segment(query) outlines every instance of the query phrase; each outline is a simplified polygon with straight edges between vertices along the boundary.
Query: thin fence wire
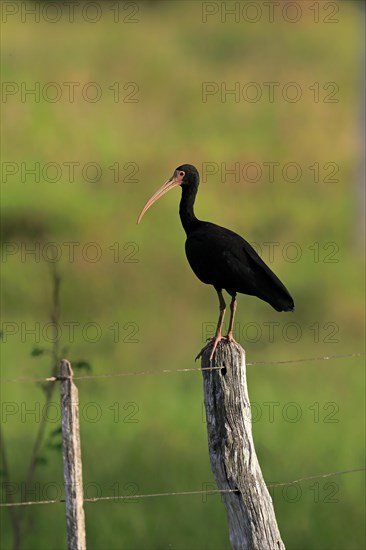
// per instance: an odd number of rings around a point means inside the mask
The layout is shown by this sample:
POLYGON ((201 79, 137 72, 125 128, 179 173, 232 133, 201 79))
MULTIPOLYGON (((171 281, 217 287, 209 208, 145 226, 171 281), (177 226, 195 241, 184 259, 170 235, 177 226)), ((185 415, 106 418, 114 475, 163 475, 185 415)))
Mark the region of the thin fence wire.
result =
MULTIPOLYGON (((202 491, 204 490, 174 492, 142 494, 123 496, 116 495, 110 496, 86 498, 83 502, 94 502, 112 500, 118 500, 123 501, 157 497, 178 496, 209 495, 236 492, 236 490, 227 489, 227 490, 214 489, 202 491)), ((221 367, 208 367, 203 368, 164 369, 158 371, 120 372, 91 375, 84 375, 74 376, 72 380, 100 379, 135 376, 147 376, 192 372, 199 372, 203 370, 214 370, 221 369, 221 367)), ((365 353, 354 352, 354 353, 305 358, 291 360, 269 361, 262 361, 248 362, 246 366, 266 366, 291 364, 349 358, 364 357, 365 353)), ((366 471, 366 468, 356 468, 352 469, 308 476, 294 480, 285 482, 268 483, 266 487, 273 488, 287 486, 302 482, 353 473, 366 471)), ((51 504, 64 503, 66 499, 58 499, 54 500, 30 501, 11 503, 0 503, 0 508, 36 505, 46 505, 51 504)), ((28 383, 41 382, 55 382, 60 379, 57 377, 50 377, 48 378, 25 378, 3 379, 2 382, 28 383)))
MULTIPOLYGON (((79 375, 74 376, 72 380, 102 379, 105 378, 112 378, 138 376, 153 376, 167 374, 184 373, 193 372, 197 373, 206 370, 218 370, 223 367, 217 367, 170 369, 166 369, 154 371, 138 371, 118 372, 101 374, 79 375)), ((269 366, 321 361, 327 361, 337 359, 362 357, 366 355, 365 353, 355 352, 354 353, 305 358, 290 360, 268 361, 263 361, 247 362, 245 366, 269 366)), ((47 382, 56 382, 59 378, 54 376, 46 378, 34 378, 24 377, 9 379, 0 379, 0 382, 5 383, 24 383, 47 382)))
MULTIPOLYGON (((101 497, 94 497, 82 499, 85 502, 89 502, 108 501, 112 500, 117 501, 144 499, 157 497, 180 496, 190 496, 220 494, 237 492, 237 489, 225 489, 223 490, 217 489, 201 490, 177 492, 154 493, 130 495, 125 496, 121 495, 117 495, 101 497)), ((337 476, 353 473, 366 471, 366 468, 364 467, 319 474, 303 477, 292 481, 269 483, 266 484, 268 488, 274 488, 292 485, 311 480, 337 476)), ((0 507, 12 507, 36 505, 46 505, 51 504, 64 503, 66 499, 57 499, 55 500, 30 501, 11 503, 0 503, 0 507)))

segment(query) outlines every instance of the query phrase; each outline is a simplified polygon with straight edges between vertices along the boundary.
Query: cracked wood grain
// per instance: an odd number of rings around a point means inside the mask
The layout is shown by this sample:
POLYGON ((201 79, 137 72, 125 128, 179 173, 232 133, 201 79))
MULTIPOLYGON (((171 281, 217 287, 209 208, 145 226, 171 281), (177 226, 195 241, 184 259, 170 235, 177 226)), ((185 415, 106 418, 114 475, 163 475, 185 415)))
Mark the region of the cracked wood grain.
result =
POLYGON ((222 494, 228 521, 230 540, 233 550, 285 550, 278 528, 271 497, 266 486, 256 454, 252 434, 252 427, 246 375, 245 352, 237 343, 224 341, 219 344, 211 364, 209 359, 210 347, 203 353, 201 367, 206 368, 214 367, 214 370, 203 370, 204 396, 208 435, 208 442, 211 467, 219 490, 234 490, 235 492, 222 494))
POLYGON ((78 390, 72 380, 73 372, 69 361, 62 359, 60 366, 60 379, 62 426, 63 453, 66 506, 67 538, 69 550, 86 550, 85 519, 83 505, 83 491, 82 468, 79 425, 79 411, 78 390))

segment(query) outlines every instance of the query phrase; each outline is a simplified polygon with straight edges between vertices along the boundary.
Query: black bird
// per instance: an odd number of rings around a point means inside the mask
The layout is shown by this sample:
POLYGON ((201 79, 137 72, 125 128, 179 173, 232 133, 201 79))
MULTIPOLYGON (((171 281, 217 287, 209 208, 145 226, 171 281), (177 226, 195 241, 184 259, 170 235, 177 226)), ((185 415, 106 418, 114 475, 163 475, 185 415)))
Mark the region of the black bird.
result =
POLYGON ((194 204, 199 184, 199 172, 193 165, 185 164, 178 167, 168 181, 151 197, 142 210, 138 219, 138 224, 153 203, 170 190, 178 186, 182 186, 182 193, 179 210, 181 221, 187 236, 185 246, 187 259, 192 269, 196 275, 203 283, 213 285, 218 295, 220 311, 215 337, 202 349, 197 358, 201 356, 206 347, 213 345, 210 356, 211 360, 222 337, 222 327, 226 306, 222 293, 223 288, 232 298, 230 306, 231 313, 228 333, 226 337, 226 341, 234 341, 232 333, 236 304, 236 294, 241 293, 255 296, 268 303, 277 311, 294 311, 293 299, 286 288, 278 278, 263 261, 249 243, 240 236, 230 230, 209 222, 198 220, 194 213, 194 204))

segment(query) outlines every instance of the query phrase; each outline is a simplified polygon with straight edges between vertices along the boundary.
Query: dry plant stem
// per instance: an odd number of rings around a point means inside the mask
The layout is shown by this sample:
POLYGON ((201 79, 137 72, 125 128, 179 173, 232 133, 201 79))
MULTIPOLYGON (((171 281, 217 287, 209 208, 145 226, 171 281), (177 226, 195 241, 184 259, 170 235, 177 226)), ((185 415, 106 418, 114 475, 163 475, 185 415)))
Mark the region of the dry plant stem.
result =
MULTIPOLYGON (((52 307, 50 315, 51 322, 53 326, 53 343, 51 353, 51 372, 50 376, 57 376, 60 357, 60 351, 59 332, 58 327, 60 319, 60 289, 61 279, 57 269, 57 264, 54 262, 50 264, 52 277, 52 307)), ((42 415, 31 453, 30 459, 25 478, 25 488, 30 487, 33 479, 37 464, 37 459, 43 442, 47 424, 47 419, 45 415, 42 415)), ((21 508, 16 516, 16 521, 12 520, 14 539, 13 550, 21 550, 23 539, 30 527, 29 512, 27 508, 21 508)), ((46 397, 44 406, 46 410, 51 400, 55 386, 55 382, 50 382, 44 389, 46 397)))

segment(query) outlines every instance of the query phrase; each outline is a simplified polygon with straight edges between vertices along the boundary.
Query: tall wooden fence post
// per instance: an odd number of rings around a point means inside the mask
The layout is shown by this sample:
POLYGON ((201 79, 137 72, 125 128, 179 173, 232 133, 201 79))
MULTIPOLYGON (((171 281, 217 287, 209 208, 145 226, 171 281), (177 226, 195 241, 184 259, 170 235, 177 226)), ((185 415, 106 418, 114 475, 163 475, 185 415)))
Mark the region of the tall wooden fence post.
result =
POLYGON ((211 466, 219 490, 232 490, 236 492, 223 492, 222 496, 228 519, 231 546, 235 550, 284 550, 285 546, 282 541, 277 524, 271 497, 264 481, 255 451, 252 434, 250 403, 247 390, 245 352, 241 347, 233 343, 226 343, 218 346, 211 365, 209 359, 210 351, 205 351, 202 357, 202 369, 213 369, 211 370, 202 370, 204 385, 204 400, 206 411, 209 450, 211 466))
POLYGON ((78 391, 72 380, 73 376, 73 372, 69 361, 62 359, 60 366, 61 406, 64 474, 66 505, 67 537, 69 550, 86 550, 85 522, 83 504, 83 491, 82 468, 79 423, 79 412, 78 391))

